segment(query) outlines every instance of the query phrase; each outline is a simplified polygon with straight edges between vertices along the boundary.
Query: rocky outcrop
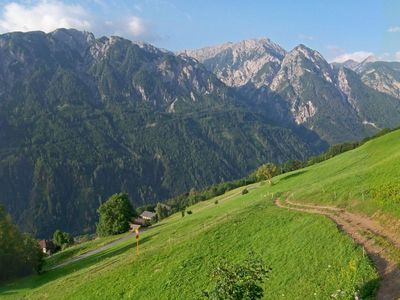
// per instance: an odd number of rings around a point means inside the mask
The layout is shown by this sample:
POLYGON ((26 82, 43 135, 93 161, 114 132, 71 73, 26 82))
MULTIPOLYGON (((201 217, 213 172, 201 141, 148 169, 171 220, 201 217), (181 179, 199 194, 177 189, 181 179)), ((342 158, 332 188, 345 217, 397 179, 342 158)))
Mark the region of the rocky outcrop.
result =
POLYGON ((183 52, 195 58, 216 74, 218 78, 228 85, 238 87, 251 83, 258 87, 269 85, 277 70, 286 52, 283 48, 266 38, 246 40, 237 43, 226 43, 221 45, 194 50, 187 50, 183 52))

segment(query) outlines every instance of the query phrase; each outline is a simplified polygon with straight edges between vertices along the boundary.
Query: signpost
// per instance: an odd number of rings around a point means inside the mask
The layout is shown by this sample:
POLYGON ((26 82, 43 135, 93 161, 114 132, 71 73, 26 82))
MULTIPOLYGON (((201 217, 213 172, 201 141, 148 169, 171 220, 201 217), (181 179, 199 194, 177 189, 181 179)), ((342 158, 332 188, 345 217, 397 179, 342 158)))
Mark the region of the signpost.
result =
POLYGON ((138 257, 139 253, 139 246, 140 230, 140 225, 135 224, 131 223, 130 224, 130 230, 131 232, 135 232, 136 244, 136 254, 138 257))
POLYGON ((139 227, 135 229, 136 237, 136 254, 138 257, 139 253, 139 236, 140 238, 139 232, 140 234, 139 228, 141 227, 139 227))

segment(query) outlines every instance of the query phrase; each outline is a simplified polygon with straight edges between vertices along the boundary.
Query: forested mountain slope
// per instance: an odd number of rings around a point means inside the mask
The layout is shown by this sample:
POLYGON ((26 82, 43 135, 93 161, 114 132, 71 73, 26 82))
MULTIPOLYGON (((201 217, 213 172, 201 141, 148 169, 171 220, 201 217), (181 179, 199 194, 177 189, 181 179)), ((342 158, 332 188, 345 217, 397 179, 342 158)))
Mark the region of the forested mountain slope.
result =
POLYGON ((265 161, 283 162, 288 159, 303 159, 324 149, 326 145, 317 135, 292 122, 278 123, 271 117, 243 104, 243 98, 195 60, 186 56, 179 56, 146 44, 140 44, 116 37, 96 39, 91 33, 61 29, 48 34, 37 32, 4 34, 0 36, 0 169, 0 201, 21 227, 41 237, 48 236, 57 228, 75 233, 91 231, 96 221, 96 210, 101 202, 115 192, 127 191, 135 205, 152 202, 184 192, 193 187, 198 188, 220 181, 244 176, 265 161))

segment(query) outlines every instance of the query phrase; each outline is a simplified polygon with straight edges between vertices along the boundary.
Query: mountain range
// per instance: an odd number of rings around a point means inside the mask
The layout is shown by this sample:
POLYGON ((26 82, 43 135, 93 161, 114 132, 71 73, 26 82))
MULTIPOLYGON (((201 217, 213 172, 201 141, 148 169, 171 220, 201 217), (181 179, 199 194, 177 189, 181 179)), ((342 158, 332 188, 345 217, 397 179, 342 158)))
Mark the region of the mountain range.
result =
POLYGON ((226 84, 236 89, 249 100, 256 103, 265 102, 264 106, 271 107, 271 102, 281 108, 285 108, 283 119, 291 119, 297 124, 302 125, 317 133, 322 139, 332 144, 361 138, 383 128, 397 126, 400 122, 400 62, 384 62, 376 61, 370 57, 360 63, 353 61, 347 61, 341 64, 337 63, 329 64, 320 53, 300 44, 290 51, 285 50, 267 38, 242 41, 238 43, 227 43, 217 46, 194 50, 188 50, 183 52, 201 62, 220 79, 226 84))
POLYGON ((47 34, 42 32, 8 33, 0 36, 0 200, 21 228, 42 237, 48 237, 57 229, 76 233, 92 232, 97 218, 96 208, 114 192, 128 192, 134 205, 152 203, 185 192, 192 188, 200 189, 211 184, 244 176, 266 161, 281 163, 290 159, 304 159, 322 152, 330 144, 363 138, 385 127, 400 125, 400 65, 393 62, 375 62, 330 64, 316 51, 300 45, 288 52, 268 39, 257 39, 176 53, 117 37, 96 38, 93 34, 70 29, 60 29, 47 34))

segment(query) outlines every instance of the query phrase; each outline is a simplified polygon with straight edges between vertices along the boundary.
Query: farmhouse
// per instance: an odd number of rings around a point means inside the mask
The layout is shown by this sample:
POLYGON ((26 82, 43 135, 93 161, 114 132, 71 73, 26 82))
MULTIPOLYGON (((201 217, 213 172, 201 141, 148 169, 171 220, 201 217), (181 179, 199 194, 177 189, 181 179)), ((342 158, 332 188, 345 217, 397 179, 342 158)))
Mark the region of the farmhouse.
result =
POLYGON ((144 219, 145 220, 151 221, 152 220, 156 217, 156 213, 148 211, 144 211, 140 216, 140 218, 144 219))
POLYGON ((140 229, 141 225, 133 223, 129 223, 130 227, 130 231, 133 232, 137 229, 140 229))
POLYGON ((40 240, 39 243, 40 248, 41 248, 43 253, 50 255, 54 253, 56 249, 54 248, 56 248, 54 244, 51 240, 40 240))
POLYGON ((141 218, 136 218, 133 220, 133 224, 144 226, 146 226, 146 220, 145 220, 141 218))

